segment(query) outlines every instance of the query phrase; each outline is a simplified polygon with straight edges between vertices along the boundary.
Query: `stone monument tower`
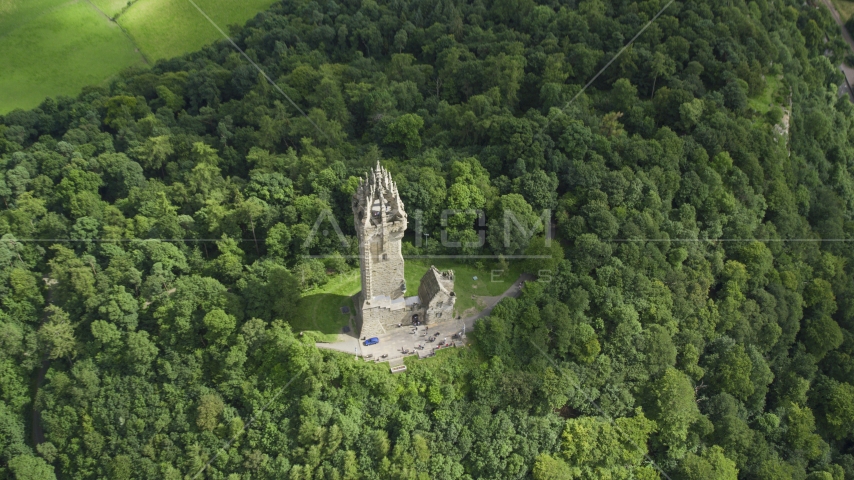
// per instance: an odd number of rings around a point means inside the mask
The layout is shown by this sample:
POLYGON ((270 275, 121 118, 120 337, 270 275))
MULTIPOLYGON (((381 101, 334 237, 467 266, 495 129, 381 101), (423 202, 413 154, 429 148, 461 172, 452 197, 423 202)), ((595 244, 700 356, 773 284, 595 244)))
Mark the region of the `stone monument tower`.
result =
POLYGON ((441 271, 432 265, 421 279, 417 294, 407 297, 401 243, 407 224, 407 216, 396 185, 388 172, 379 163, 360 183, 352 199, 352 207, 359 248, 362 290, 354 300, 362 338, 384 335, 387 327, 413 323, 426 324, 453 319, 456 296, 454 292, 454 271, 441 271))
POLYGON ((373 336, 385 333, 384 324, 400 322, 406 303, 404 296, 406 289, 404 277, 404 263, 401 251, 401 241, 407 226, 407 217, 395 183, 388 172, 379 163, 361 182, 352 200, 352 207, 359 248, 362 290, 357 300, 357 314, 361 312, 361 336, 373 336))

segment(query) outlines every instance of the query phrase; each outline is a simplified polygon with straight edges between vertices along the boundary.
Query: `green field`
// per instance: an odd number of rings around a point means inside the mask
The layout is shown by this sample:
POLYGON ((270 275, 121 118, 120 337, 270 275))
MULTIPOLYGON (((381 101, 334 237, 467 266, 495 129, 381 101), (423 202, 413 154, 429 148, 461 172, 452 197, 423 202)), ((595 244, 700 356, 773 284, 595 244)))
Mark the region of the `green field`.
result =
MULTIPOLYGON (((203 46, 223 37, 187 0, 137 0, 117 21, 127 30, 139 47, 151 61, 168 58, 199 49, 203 46)), ((224 31, 228 32, 227 26, 231 24, 243 24, 257 13, 273 4, 276 0, 195 0, 196 4, 224 31)))
POLYGON ((24 25, 38 17, 47 13, 51 10, 65 4, 70 3, 70 0, 0 0, 0 38, 6 36, 13 30, 24 25))
POLYGON ((76 95, 83 86, 101 83, 123 68, 142 64, 142 59, 132 44, 116 25, 105 19, 98 11, 85 1, 57 2, 38 0, 32 4, 40 4, 43 13, 38 14, 34 6, 11 10, 10 16, 0 14, 0 83, 0 114, 16 108, 31 108, 42 102, 46 96, 76 95))
MULTIPOLYGON (((0 0, 0 114, 19 108, 34 108, 46 98, 61 95, 76 96, 84 86, 104 84, 121 70, 130 66, 145 66, 145 57, 151 61, 175 56, 200 49, 204 45, 220 39, 221 35, 187 0, 138 0, 118 18, 118 24, 109 20, 127 6, 127 0, 0 0)), ((242 24, 262 10, 273 4, 276 0, 194 0, 224 31, 231 24, 242 24)))

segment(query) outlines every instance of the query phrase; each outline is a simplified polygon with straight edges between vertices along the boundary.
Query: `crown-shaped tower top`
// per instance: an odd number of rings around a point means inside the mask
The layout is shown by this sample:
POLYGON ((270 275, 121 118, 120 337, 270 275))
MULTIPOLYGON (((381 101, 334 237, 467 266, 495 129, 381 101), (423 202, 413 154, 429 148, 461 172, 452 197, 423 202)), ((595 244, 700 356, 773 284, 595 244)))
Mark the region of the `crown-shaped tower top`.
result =
POLYGON ((370 170, 364 178, 360 179, 360 183, 353 196, 352 207, 357 230, 361 227, 368 228, 381 225, 400 222, 405 230, 407 217, 395 183, 386 169, 382 167, 378 161, 376 167, 370 170))

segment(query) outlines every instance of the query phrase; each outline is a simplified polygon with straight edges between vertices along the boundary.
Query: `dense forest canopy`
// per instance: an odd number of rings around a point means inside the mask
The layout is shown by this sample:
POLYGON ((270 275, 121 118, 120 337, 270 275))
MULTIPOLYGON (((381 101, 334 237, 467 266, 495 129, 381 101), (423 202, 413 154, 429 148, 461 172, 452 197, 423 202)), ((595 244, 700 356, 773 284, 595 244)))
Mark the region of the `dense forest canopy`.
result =
MULTIPOLYGON (((191 478, 213 459, 200 478, 237 479, 665 478, 854 479, 854 146, 854 107, 836 92, 845 48, 826 9, 798 0, 676 1, 573 102, 582 87, 667 3, 659 0, 477 0, 285 1, 231 32, 236 42, 307 115, 303 116, 225 41, 141 71, 127 71, 111 84, 0 117, 0 434, 0 476, 7 478, 191 478), (392 375, 383 367, 317 348, 288 325, 300 292, 356 266, 350 199, 360 177, 379 160, 393 173, 408 211, 420 210, 426 231, 439 230, 442 209, 483 209, 492 223, 480 228, 474 217, 455 216, 447 227, 452 238, 470 240, 485 228, 489 244, 471 253, 551 255, 523 264, 529 272, 551 271, 477 323, 473 344, 392 375), (499 241, 501 211, 509 210, 533 227, 543 209, 552 209, 557 241, 546 247, 542 236, 499 241), (331 209, 350 241, 344 248, 335 236, 308 238, 316 217, 331 209)), ((433 239, 404 253, 454 254, 433 239)))

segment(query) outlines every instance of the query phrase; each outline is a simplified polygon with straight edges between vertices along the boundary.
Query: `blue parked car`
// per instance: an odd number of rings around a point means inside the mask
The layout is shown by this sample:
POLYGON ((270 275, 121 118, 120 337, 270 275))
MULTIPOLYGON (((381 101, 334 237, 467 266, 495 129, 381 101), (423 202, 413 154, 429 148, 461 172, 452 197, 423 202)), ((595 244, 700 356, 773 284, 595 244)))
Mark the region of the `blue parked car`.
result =
POLYGON ((378 337, 371 337, 364 341, 364 345, 367 346, 374 345, 378 343, 379 343, 379 341, 378 337))

